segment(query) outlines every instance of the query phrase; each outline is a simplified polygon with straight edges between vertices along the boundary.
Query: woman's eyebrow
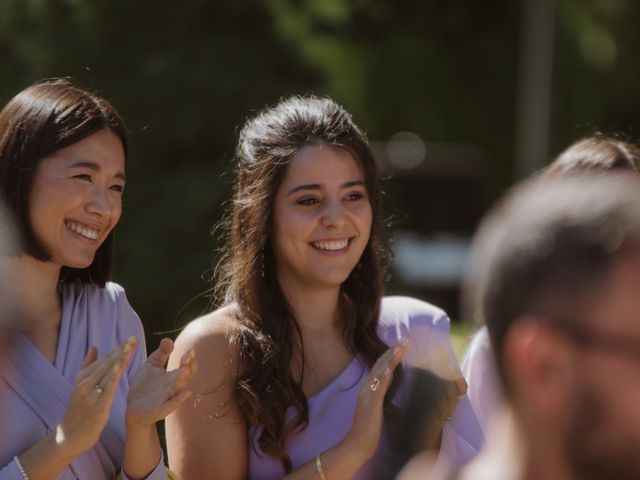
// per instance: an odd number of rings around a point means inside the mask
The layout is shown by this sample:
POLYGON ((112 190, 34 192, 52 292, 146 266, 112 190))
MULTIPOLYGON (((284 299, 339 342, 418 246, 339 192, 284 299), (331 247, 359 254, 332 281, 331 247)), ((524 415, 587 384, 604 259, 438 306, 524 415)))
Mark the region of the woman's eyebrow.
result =
MULTIPOLYGON (((94 162, 86 161, 76 161, 69 166, 72 168, 87 168, 94 171, 99 172, 101 169, 100 165, 94 162)), ((118 172, 113 176, 126 182, 126 178, 123 172, 118 172)))
MULTIPOLYGON (((322 188, 320 184, 305 184, 296 187, 289 191, 286 195, 287 196, 291 195, 300 191, 307 190, 319 190, 322 188)), ((340 187, 342 189, 350 188, 356 186, 364 186, 365 182, 362 180, 354 180, 343 183, 340 187)))

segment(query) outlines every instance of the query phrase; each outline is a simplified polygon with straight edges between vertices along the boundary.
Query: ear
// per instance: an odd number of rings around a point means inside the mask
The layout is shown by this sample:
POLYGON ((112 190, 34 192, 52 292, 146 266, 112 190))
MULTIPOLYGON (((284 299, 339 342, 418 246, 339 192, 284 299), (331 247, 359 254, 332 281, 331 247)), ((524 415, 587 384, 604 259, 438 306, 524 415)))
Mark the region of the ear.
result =
POLYGON ((526 316, 516 320, 507 334, 504 345, 505 371, 513 393, 515 402, 519 403, 535 416, 562 415, 570 405, 575 379, 575 350, 571 341, 561 332, 548 324, 533 317, 526 316))

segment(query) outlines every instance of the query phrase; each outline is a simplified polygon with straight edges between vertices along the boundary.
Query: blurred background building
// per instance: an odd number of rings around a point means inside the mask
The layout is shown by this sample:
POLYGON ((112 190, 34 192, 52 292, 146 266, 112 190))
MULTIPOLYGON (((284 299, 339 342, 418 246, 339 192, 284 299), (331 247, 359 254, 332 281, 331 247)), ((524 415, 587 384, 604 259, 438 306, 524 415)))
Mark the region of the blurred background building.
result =
MULTIPOLYGON (((131 133, 124 215, 117 234, 116 281, 122 283, 150 333, 175 330, 208 307, 206 294, 216 257, 216 239, 210 231, 220 218, 232 182, 233 152, 238 128, 250 114, 290 92, 329 95, 344 105, 367 132, 385 169, 386 210, 392 225, 397 257, 389 280, 389 292, 416 295, 446 308, 456 319, 458 286, 472 229, 490 202, 515 180, 536 170, 571 142, 594 131, 617 132, 634 141, 640 116, 639 59, 640 39, 640 2, 629 0, 273 0, 184 0, 180 2, 112 0, 0 0, 0 100, 3 104, 27 84, 46 77, 68 76, 112 100, 124 117, 131 133)), ((151 345, 160 338, 149 335, 151 345)))

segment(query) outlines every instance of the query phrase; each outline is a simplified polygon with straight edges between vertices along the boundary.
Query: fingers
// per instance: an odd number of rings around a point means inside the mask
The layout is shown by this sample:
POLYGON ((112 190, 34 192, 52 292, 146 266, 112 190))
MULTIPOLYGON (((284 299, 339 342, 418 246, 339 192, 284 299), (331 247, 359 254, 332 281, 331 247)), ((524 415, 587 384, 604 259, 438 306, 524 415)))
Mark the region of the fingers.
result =
MULTIPOLYGON (((121 347, 117 347, 102 358, 98 360, 91 362, 87 362, 87 358, 85 358, 85 362, 89 364, 79 372, 78 377, 78 381, 85 379, 95 374, 95 372, 101 369, 104 370, 105 363, 113 363, 118 357, 121 352, 121 347)), ((90 351, 86 357, 90 358, 91 352, 90 351)), ((97 358, 97 349, 95 354, 97 358)))
POLYGON ((185 390, 174 396, 169 399, 163 406, 161 411, 161 415, 163 418, 167 416, 174 411, 187 399, 193 394, 190 390, 185 390))
POLYGON ((93 389, 98 396, 99 400, 104 401, 111 402, 118 388, 120 379, 128 363, 137 344, 137 339, 131 336, 123 345, 112 352, 115 356, 98 369, 89 377, 85 381, 88 385, 93 385, 93 389))
POLYGON ((168 338, 163 338, 160 343, 157 349, 149 356, 147 361, 156 367, 164 368, 174 348, 173 341, 168 338))
MULTIPOLYGON (((129 361, 132 353, 137 343, 136 337, 131 337, 122 345, 109 352, 105 357, 90 364, 78 373, 78 383, 93 385, 98 385, 100 381, 107 373, 111 369, 123 369, 129 361)), ((90 359, 92 355, 90 351, 86 358, 90 359)))
POLYGON ((392 372, 402 360, 406 354, 410 346, 410 342, 405 339, 387 350, 376 362, 372 368, 369 375, 370 379, 377 378, 381 378, 386 370, 386 369, 390 369, 392 372))
POLYGON ((405 339, 390 348, 382 355, 381 355, 372 368, 367 379, 368 389, 372 392, 376 393, 382 400, 390 385, 393 377, 393 372, 405 356, 408 351, 411 343, 405 339))
POLYGON ((190 366, 188 365, 196 364, 196 354, 195 349, 191 349, 181 357, 180 363, 180 367, 190 366))
POLYGON ((96 347, 92 346, 91 346, 82 364, 81 370, 82 369, 84 369, 94 362, 95 362, 98 356, 98 352, 96 347))
MULTIPOLYGON (((461 395, 461 383, 457 380, 455 381, 448 381, 443 384, 442 392, 442 396, 438 404, 437 412, 443 424, 448 422, 454 414, 459 399, 461 395)), ((466 394, 466 382, 463 381, 465 389, 464 391, 466 394)))
POLYGON ((409 350, 411 344, 408 339, 404 339, 397 344, 394 352, 390 360, 389 368, 393 370, 399 365, 406 355, 409 350))
POLYGON ((119 382, 124 370, 122 362, 115 362, 102 378, 101 377, 95 385, 94 389, 101 400, 106 400, 110 401, 115 395, 118 388, 119 382))
POLYGON ((457 396, 458 398, 463 396, 466 395, 468 387, 467 383, 463 377, 461 377, 456 379, 453 383, 455 384, 457 396))
POLYGON ((180 366, 177 372, 176 380, 173 392, 174 394, 179 391, 185 388, 188 382, 193 376, 197 372, 198 364, 195 350, 191 350, 183 355, 180 361, 180 366))

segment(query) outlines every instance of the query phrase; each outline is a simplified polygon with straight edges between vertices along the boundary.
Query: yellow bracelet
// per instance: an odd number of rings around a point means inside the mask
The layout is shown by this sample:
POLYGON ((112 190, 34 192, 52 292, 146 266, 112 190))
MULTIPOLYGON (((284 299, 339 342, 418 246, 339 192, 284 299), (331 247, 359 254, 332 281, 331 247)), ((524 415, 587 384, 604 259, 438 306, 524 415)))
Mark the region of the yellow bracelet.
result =
POLYGON ((321 452, 316 456, 316 460, 315 464, 317 473, 321 480, 326 480, 326 478, 324 474, 322 465, 321 456, 323 452, 321 452))

